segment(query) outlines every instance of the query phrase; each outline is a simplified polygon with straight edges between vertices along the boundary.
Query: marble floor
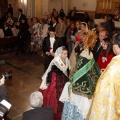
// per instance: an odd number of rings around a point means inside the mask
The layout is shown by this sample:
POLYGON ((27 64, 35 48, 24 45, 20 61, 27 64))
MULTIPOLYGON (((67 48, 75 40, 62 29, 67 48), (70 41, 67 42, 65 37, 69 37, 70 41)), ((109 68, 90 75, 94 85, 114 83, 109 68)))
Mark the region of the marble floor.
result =
POLYGON ((0 55, 0 60, 5 60, 5 65, 0 66, 0 74, 2 71, 2 73, 10 71, 12 71, 12 74, 13 76, 11 80, 7 80, 6 78, 6 83, 8 87, 8 91, 10 98, 10 102, 12 105, 11 109, 10 110, 7 115, 7 119, 5 120, 22 120, 22 114, 23 112, 28 110, 32 108, 30 107, 29 102, 29 97, 31 93, 37 90, 38 90, 39 87, 41 82, 41 77, 43 74, 43 67, 44 57, 42 57, 40 52, 36 55, 31 55, 28 53, 20 55, 14 55, 16 54, 12 52, 12 53, 0 55))

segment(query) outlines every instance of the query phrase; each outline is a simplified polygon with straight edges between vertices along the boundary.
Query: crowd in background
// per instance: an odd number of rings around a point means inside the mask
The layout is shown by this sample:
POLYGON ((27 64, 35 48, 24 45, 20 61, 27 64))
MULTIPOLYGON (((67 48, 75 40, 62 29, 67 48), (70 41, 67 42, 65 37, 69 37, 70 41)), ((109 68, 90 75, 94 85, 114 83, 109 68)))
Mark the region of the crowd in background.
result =
MULTIPOLYGON (((42 47, 42 45, 44 38, 48 36, 49 31, 49 27, 54 27, 55 29, 56 36, 60 38, 63 44, 63 45, 67 47, 69 52, 69 57, 71 53, 75 42, 77 41, 81 41, 81 36, 82 38, 83 33, 87 32, 86 29, 90 29, 90 30, 94 29, 98 34, 100 30, 107 30, 108 32, 109 37, 112 38, 113 33, 114 35, 115 29, 114 23, 112 20, 110 16, 106 15, 104 19, 105 19, 105 22, 101 23, 97 26, 95 25, 94 20, 93 20, 88 17, 86 21, 76 20, 75 17, 76 11, 77 13, 76 7, 73 7, 73 8, 69 13, 68 15, 65 14, 63 9, 62 8, 59 12, 54 8, 52 12, 53 13, 48 13, 46 17, 48 18, 41 17, 41 18, 34 17, 32 18, 26 18, 26 16, 22 13, 22 9, 19 9, 18 12, 18 18, 14 18, 13 14, 13 10, 11 10, 11 5, 9 5, 9 8, 7 13, 2 16, 0 23, 0 38, 14 36, 19 36, 19 37, 21 40, 20 45, 21 43, 21 46, 25 46, 25 44, 29 45, 29 50, 31 53, 31 54, 35 53, 37 54, 38 49, 42 47)), ((22 51, 20 50, 17 51, 24 52, 25 50, 22 51)), ((25 49, 24 47, 22 48, 25 49)))

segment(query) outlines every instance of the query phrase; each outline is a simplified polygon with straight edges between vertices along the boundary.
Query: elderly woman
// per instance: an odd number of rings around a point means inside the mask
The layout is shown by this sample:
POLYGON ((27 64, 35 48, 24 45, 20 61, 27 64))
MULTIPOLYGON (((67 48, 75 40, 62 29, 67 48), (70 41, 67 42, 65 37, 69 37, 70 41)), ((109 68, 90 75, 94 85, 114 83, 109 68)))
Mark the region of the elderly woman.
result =
POLYGON ((43 102, 43 98, 42 94, 38 91, 33 92, 30 96, 29 101, 32 108, 35 108, 23 113, 22 120, 53 120, 53 109, 49 106, 42 107, 43 102))

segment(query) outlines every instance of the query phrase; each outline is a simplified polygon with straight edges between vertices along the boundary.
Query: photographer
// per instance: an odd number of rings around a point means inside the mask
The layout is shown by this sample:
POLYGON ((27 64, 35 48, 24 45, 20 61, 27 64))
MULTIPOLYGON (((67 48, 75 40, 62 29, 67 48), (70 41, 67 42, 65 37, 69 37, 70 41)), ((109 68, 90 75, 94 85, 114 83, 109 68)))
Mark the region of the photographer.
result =
POLYGON ((7 91, 7 86, 5 84, 5 77, 2 75, 0 75, 0 102, 4 99, 7 101, 9 101, 9 97, 7 91))
MULTIPOLYGON (((7 86, 5 84, 5 76, 1 74, 0 77, 0 102, 3 100, 5 100, 9 102, 9 98, 7 90, 7 86)), ((2 118, 0 118, 0 120, 5 120, 2 118)))

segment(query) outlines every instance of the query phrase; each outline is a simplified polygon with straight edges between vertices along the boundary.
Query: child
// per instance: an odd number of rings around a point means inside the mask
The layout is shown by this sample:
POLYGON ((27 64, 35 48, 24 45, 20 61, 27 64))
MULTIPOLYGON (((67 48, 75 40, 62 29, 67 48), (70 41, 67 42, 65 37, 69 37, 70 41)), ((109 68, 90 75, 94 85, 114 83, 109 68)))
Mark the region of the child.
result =
POLYGON ((58 120, 62 118, 60 117, 62 112, 63 107, 63 103, 59 101, 59 97, 60 97, 62 91, 65 84, 68 80, 67 73, 68 67, 70 70, 70 66, 69 61, 67 57, 68 52, 66 48, 62 46, 63 47, 60 47, 56 50, 54 59, 51 62, 48 68, 44 74, 42 78, 43 81, 42 82, 40 86, 40 90, 43 94, 43 99, 44 97, 43 103, 44 107, 45 105, 49 105, 53 107, 55 115, 55 119, 58 120))

